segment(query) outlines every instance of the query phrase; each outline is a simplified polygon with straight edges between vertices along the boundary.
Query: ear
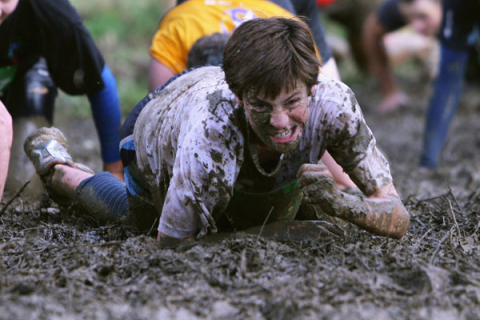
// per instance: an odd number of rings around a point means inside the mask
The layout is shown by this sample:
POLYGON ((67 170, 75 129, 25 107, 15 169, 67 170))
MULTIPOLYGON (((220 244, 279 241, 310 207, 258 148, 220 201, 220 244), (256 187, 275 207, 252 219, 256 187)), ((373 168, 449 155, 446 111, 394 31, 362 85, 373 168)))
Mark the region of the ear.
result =
POLYGON ((314 96, 316 92, 317 87, 314 85, 310 88, 310 96, 314 96))

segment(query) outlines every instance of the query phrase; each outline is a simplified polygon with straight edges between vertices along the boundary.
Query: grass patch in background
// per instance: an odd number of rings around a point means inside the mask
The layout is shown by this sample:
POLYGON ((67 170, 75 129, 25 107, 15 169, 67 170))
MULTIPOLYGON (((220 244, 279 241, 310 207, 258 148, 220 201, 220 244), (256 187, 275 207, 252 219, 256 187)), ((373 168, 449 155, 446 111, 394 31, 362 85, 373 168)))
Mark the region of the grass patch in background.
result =
MULTIPOLYGON (((148 92, 148 77, 149 49, 152 38, 158 27, 158 23, 165 13, 172 5, 170 1, 138 0, 134 1, 128 0, 71 0, 72 5, 76 8, 83 20, 85 25, 90 32, 116 79, 121 105, 122 115, 126 116, 129 112, 148 92)), ((69 96, 61 92, 56 104, 58 111, 72 117, 90 117, 91 113, 87 96, 69 96)))

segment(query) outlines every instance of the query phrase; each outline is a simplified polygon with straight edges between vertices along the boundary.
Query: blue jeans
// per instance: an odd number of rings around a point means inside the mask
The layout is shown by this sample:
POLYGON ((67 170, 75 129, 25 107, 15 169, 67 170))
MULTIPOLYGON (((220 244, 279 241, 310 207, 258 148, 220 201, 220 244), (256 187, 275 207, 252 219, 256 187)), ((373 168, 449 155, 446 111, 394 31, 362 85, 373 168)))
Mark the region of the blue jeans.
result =
POLYGON ((463 78, 467 61, 467 52, 451 50, 442 45, 441 50, 440 70, 434 85, 427 115, 424 134, 423 146, 423 150, 420 161, 420 167, 433 168, 437 167, 439 159, 448 131, 449 126, 454 116, 458 106, 463 84, 463 78))

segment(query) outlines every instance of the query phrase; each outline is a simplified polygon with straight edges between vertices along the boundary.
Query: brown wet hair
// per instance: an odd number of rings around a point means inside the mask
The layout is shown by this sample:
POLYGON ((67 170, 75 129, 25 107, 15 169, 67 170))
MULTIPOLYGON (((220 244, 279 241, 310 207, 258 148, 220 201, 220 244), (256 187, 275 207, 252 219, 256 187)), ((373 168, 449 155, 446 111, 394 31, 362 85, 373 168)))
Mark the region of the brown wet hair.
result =
POLYGON ((295 86, 297 81, 304 82, 309 89, 316 84, 320 66, 320 62, 317 56, 313 37, 307 25, 301 20, 279 17, 260 18, 247 21, 241 24, 233 33, 226 45, 224 51, 223 69, 225 73, 226 80, 230 88, 242 101, 245 94, 251 97, 261 94, 268 98, 276 98, 284 88, 291 91, 295 86))

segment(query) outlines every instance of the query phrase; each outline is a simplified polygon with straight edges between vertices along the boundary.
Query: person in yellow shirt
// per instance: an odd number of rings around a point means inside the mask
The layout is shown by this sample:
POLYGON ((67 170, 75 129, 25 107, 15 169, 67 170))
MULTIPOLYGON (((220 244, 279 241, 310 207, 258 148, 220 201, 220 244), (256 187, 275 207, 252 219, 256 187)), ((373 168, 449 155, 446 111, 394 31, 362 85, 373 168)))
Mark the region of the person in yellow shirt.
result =
POLYGON ((323 62, 322 71, 327 74, 339 79, 338 70, 324 37, 324 31, 319 19, 314 0, 277 0, 273 1, 259 0, 239 0, 219 1, 190 0, 186 1, 179 1, 178 5, 167 13, 162 20, 156 33, 153 38, 150 49, 149 86, 149 91, 153 91, 158 87, 166 83, 170 78, 186 69, 188 53, 196 41, 203 37, 218 33, 229 34, 243 22, 254 18, 279 16, 286 17, 293 17, 295 12, 307 16, 307 21, 313 33, 319 53, 323 62))

